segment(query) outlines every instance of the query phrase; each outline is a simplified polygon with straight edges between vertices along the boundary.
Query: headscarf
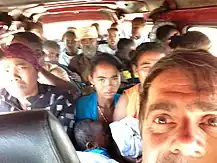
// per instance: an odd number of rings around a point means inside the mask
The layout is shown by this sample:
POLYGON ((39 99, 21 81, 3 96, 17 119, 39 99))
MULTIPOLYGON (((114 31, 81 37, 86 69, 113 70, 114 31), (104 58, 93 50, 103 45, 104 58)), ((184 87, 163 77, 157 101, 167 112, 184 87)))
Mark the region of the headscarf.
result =
POLYGON ((39 57, 39 55, 30 48, 27 46, 23 44, 19 43, 14 43, 3 49, 4 53, 5 51, 5 56, 3 57, 8 58, 16 58, 24 60, 31 64, 36 70, 38 70, 40 66, 39 65, 38 61, 39 57))

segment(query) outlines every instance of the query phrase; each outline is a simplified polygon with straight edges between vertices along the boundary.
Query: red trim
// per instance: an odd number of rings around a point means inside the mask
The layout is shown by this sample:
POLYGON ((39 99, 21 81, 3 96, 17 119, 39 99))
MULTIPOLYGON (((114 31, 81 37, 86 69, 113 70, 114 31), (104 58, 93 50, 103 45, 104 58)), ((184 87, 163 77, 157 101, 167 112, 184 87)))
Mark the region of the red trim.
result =
POLYGON ((207 8, 189 9, 181 10, 177 10, 171 11, 167 13, 162 14, 160 17, 161 20, 168 21, 173 21, 179 24, 199 24, 197 23, 204 24, 217 24, 217 7, 207 7, 207 8))
POLYGON ((41 21, 44 23, 48 23, 59 22, 67 21, 84 20, 111 20, 111 18, 108 14, 100 12, 83 12, 76 14, 70 12, 68 13, 58 14, 50 15, 46 15, 41 17, 40 20, 41 21))
POLYGON ((83 11, 81 10, 90 11, 94 11, 102 9, 107 7, 103 7, 91 6, 82 6, 80 7, 67 7, 59 8, 49 9, 46 11, 51 12, 60 12, 65 11, 63 12, 68 11, 83 11))

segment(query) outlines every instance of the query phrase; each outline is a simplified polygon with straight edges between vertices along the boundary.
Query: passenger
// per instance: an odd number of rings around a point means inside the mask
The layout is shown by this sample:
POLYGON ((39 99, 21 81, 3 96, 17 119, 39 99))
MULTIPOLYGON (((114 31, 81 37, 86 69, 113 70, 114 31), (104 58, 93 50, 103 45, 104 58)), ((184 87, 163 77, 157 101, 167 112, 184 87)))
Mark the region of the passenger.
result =
MULTIPOLYGON (((43 58, 43 45, 42 41, 39 37, 34 34, 30 32, 20 32, 15 34, 14 35, 14 39, 13 37, 12 43, 21 43, 28 46, 29 47, 33 50, 34 50, 35 53, 34 53, 39 60, 40 63, 43 58)), ((58 77, 57 77, 46 70, 44 68, 40 67, 39 70, 39 77, 41 81, 43 81, 45 82, 40 84, 42 84, 53 85, 62 88, 66 89, 70 89, 74 90, 75 94, 78 91, 71 83, 63 80, 58 77)))
POLYGON ((93 23, 91 26, 96 28, 98 35, 98 41, 102 41, 104 39, 102 35, 100 33, 100 25, 97 23, 93 23))
POLYGON ((76 102, 76 120, 88 119, 99 120, 103 122, 109 123, 112 122, 112 117, 115 106, 120 96, 120 95, 116 93, 120 85, 120 72, 121 66, 118 60, 112 56, 107 54, 103 54, 96 56, 92 61, 91 72, 89 76, 90 83, 93 85, 96 90, 97 91, 87 96, 80 97, 76 102))
POLYGON ((204 34, 198 31, 189 31, 181 36, 173 37, 171 42, 170 44, 171 48, 176 49, 184 49, 195 50, 200 49, 208 51, 209 50, 211 46, 211 42, 208 37, 204 34))
POLYGON ((44 36, 43 35, 43 24, 40 22, 32 22, 28 23, 28 24, 26 28, 26 31, 34 33, 36 35, 43 40, 45 40, 44 36))
POLYGON ((130 39, 122 38, 118 43, 117 47, 118 49, 115 56, 122 62, 123 67, 122 76, 121 85, 119 91, 121 93, 126 89, 133 86, 136 83, 138 83, 138 79, 134 76, 131 64, 132 58, 131 60, 132 56, 131 55, 133 50, 135 50, 135 45, 134 41, 130 39))
POLYGON ((130 53, 133 49, 134 51, 136 47, 134 41, 130 39, 129 39, 124 38, 120 39, 117 45, 117 49, 118 49, 116 53, 116 57, 117 57, 121 60, 123 64, 125 69, 129 69, 130 68, 129 66, 129 62, 131 62, 132 56, 130 56, 130 53))
POLYGON ((26 45, 33 49, 35 51, 36 51, 39 56, 37 57, 41 57, 43 55, 42 52, 43 46, 42 48, 43 42, 38 36, 33 33, 29 32, 19 32, 17 33, 16 33, 12 36, 14 36, 12 40, 12 43, 21 43, 26 45))
POLYGON ((60 46, 54 41, 48 40, 46 41, 45 41, 43 46, 43 50, 45 53, 44 61, 43 66, 47 71, 62 79, 66 81, 70 81, 72 80, 76 81, 81 82, 81 78, 77 73, 73 72, 72 72, 66 67, 65 66, 58 63, 59 56, 60 50, 60 46))
POLYGON ((144 30, 145 24, 146 22, 144 18, 136 17, 138 18, 133 19, 132 22, 132 35, 131 39, 133 39, 136 45, 137 46, 138 46, 143 43, 146 42, 147 42, 147 35, 144 35, 145 31, 144 30))
MULTIPOLYGON (((41 64, 41 66, 49 72, 58 77, 66 81, 70 81, 70 79, 68 73, 62 68, 58 65, 58 61, 60 50, 60 46, 54 41, 48 40, 46 41, 45 41, 43 46, 43 50, 45 53, 44 57, 44 61, 41 64)), ((44 83, 43 81, 39 81, 40 83, 44 83)))
POLYGON ((151 69, 144 83, 143 93, 141 97, 141 102, 139 114, 140 130, 143 136, 143 163, 185 163, 216 163, 217 157, 215 150, 217 143, 216 134, 217 136, 217 113, 216 108, 217 98, 216 93, 217 89, 216 84, 217 80, 217 59, 207 52, 201 51, 179 51, 165 57, 155 64, 151 69))
POLYGON ((107 42, 109 43, 105 44, 100 44, 98 47, 98 51, 102 52, 103 53, 107 53, 112 55, 116 55, 115 54, 117 50, 117 44, 119 40, 119 36, 118 29, 116 28, 111 28, 109 29, 108 30, 108 37, 107 42))
POLYGON ((9 112, 26 110, 43 109, 49 110, 59 119, 62 124, 67 130, 70 134, 74 120, 74 102, 73 95, 69 91, 65 90, 61 90, 55 87, 47 85, 42 85, 37 82, 39 66, 37 58, 33 50, 26 46, 22 44, 18 43, 14 43, 4 50, 5 54, 0 60, 0 66, 1 64, 0 72, 3 77, 1 81, 3 84, 5 89, 4 92, 1 92, 0 101, 0 112, 9 112))
POLYGON ((114 117, 114 121, 118 121, 128 116, 132 116, 133 117, 138 118, 139 104, 140 100, 140 96, 143 86, 143 82, 144 82, 150 68, 161 58, 166 54, 166 50, 161 44, 153 42, 146 42, 148 43, 144 43, 137 47, 136 51, 135 56, 132 61, 134 73, 138 75, 139 77, 140 83, 129 89, 125 90, 123 95, 121 96, 115 109, 113 119, 114 117))
POLYGON ((88 82, 88 78, 90 66, 90 60, 98 54, 100 52, 97 52, 97 41, 98 35, 96 29, 93 27, 86 27, 78 29, 78 38, 80 41, 80 46, 82 50, 83 53, 72 58, 70 62, 69 69, 74 72, 76 72, 81 76, 83 81, 87 83, 88 82))
POLYGON ((169 45, 171 41, 171 37, 180 35, 180 33, 176 27, 172 25, 165 25, 160 27, 159 27, 156 32, 156 41, 158 41, 163 44, 166 48, 170 49, 169 45))
POLYGON ((82 163, 88 163, 86 162, 93 163, 117 163, 115 160, 111 159, 111 157, 108 151, 109 141, 108 126, 103 123, 102 122, 93 120, 92 120, 87 119, 76 122, 74 126, 74 137, 77 145, 80 151, 84 151, 82 152, 77 152, 79 158, 81 162, 82 163))
POLYGON ((66 66, 69 66, 70 60, 75 57, 75 56, 79 54, 78 45, 78 41, 77 41, 75 32, 71 31, 68 31, 63 35, 62 40, 64 44, 65 48, 61 53, 59 59, 59 63, 66 66))

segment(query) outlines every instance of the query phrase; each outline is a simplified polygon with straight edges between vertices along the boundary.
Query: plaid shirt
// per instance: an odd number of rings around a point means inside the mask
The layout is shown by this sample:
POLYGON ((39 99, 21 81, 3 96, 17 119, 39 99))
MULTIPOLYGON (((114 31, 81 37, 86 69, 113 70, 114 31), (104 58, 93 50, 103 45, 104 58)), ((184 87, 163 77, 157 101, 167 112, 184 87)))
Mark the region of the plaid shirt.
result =
MULTIPOLYGON (((26 109, 30 110, 37 109, 42 109, 49 110, 58 118, 60 122, 64 127, 67 132, 67 133, 71 133, 74 122, 74 117, 75 117, 74 113, 75 98, 71 93, 71 92, 66 90, 62 90, 52 86, 39 84, 39 94, 35 96, 29 97, 27 100, 32 104, 26 109)), ((23 110, 19 102, 16 98, 12 96, 4 89, 1 90, 0 99, 0 112, 8 112, 19 111, 23 110)))

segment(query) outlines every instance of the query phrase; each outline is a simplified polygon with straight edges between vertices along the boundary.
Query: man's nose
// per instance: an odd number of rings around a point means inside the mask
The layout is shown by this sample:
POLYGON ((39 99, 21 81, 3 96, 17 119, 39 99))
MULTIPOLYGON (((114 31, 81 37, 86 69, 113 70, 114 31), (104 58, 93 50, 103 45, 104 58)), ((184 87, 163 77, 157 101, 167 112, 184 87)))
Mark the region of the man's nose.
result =
POLYGON ((200 157, 204 156, 205 152, 205 146, 203 140, 201 136, 198 132, 197 126, 192 124, 189 123, 191 122, 185 121, 184 123, 184 120, 182 125, 175 134, 176 134, 173 141, 171 146, 170 151, 175 154, 180 154, 187 157, 200 157))

